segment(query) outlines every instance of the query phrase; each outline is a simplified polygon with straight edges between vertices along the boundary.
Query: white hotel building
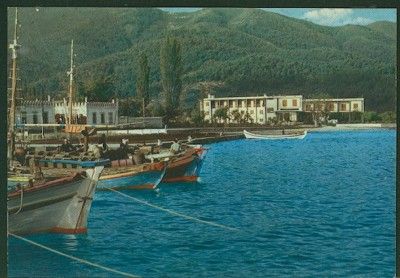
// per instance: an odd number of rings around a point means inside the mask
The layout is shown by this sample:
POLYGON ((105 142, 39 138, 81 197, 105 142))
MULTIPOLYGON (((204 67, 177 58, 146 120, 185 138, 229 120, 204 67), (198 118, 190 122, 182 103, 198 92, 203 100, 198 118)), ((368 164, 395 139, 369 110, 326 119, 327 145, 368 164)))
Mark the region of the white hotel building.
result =
POLYGON ((265 124, 268 122, 278 120, 276 121, 298 122, 298 113, 303 112, 328 111, 333 113, 338 112, 342 112, 346 113, 353 112, 364 112, 364 98, 323 99, 303 99, 303 95, 273 96, 269 96, 265 95, 261 96, 233 97, 225 97, 217 98, 212 95, 208 95, 208 97, 200 101, 200 111, 204 111, 204 120, 211 122, 217 109, 227 107, 229 119, 226 120, 231 123, 235 122, 233 117, 232 112, 236 110, 243 115, 249 114, 248 120, 258 124, 265 124))

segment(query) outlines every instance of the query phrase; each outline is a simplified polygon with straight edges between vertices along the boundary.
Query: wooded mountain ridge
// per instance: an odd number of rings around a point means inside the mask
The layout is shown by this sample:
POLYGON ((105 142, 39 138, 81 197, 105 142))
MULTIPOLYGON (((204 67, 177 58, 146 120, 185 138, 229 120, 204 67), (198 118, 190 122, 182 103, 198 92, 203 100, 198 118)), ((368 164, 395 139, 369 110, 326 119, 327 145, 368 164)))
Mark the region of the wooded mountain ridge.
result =
MULTIPOLYGON (((21 81, 20 86, 25 97, 41 97, 48 94, 67 97, 70 54, 70 41, 75 40, 76 88, 80 96, 101 81, 107 80, 110 85, 104 87, 104 94, 88 96, 92 99, 102 100, 114 97, 123 98, 135 96, 136 80, 140 53, 147 54, 150 69, 150 90, 152 99, 158 99, 162 91, 160 81, 160 48, 166 36, 175 37, 181 43, 183 66, 183 106, 190 110, 207 93, 222 96, 297 94, 310 97, 326 94, 332 97, 365 97, 366 110, 383 111, 394 111, 396 100, 396 24, 389 22, 376 22, 365 26, 351 25, 336 27, 321 26, 304 20, 292 18, 259 9, 209 8, 190 13, 170 13, 154 8, 38 8, 19 8, 19 41, 21 45, 18 64, 21 81)), ((9 42, 12 38, 14 10, 9 9, 9 42)))

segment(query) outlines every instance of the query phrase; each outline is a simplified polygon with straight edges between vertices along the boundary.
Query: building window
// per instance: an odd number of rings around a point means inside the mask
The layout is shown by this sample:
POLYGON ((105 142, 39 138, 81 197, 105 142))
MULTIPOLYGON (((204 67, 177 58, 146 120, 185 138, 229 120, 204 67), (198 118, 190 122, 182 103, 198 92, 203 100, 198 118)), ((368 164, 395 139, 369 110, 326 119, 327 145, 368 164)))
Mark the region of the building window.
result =
POLYGON ((329 103, 327 104, 327 108, 329 111, 333 111, 334 109, 334 104, 333 103, 329 103))
POLYGON ((358 103, 354 103, 353 105, 353 109, 357 110, 358 108, 358 103))
POLYGON ((93 124, 97 124, 97 113, 95 112, 93 112, 92 117, 92 122, 93 124))
POLYGON ((211 102, 211 108, 214 109, 215 107, 215 102, 211 102))
POLYGON ((346 111, 346 104, 345 103, 341 103, 340 107, 341 111, 346 111))
POLYGON ((311 111, 311 104, 306 104, 306 111, 311 111))
POLYGON ((274 112, 274 108, 270 107, 271 108, 267 108, 267 113, 271 113, 274 112))
POLYGON ((297 107, 297 99, 293 99, 292 101, 292 105, 293 107, 297 107))
POLYGON ((37 112, 34 112, 33 115, 33 124, 38 124, 38 117, 37 112))
POLYGON ((49 123, 48 112, 43 112, 42 116, 43 124, 48 124, 49 123))
POLYGON ((113 124, 113 112, 109 112, 108 115, 109 120, 109 124, 113 124))
POLYGON ((260 114, 263 114, 265 112, 262 110, 260 110, 260 114))
POLYGON ((101 113, 100 117, 101 115, 101 124, 105 124, 105 114, 103 113, 101 113))
POLYGON ((234 106, 234 102, 233 101, 229 101, 229 108, 233 108, 234 106))
POLYGON ((287 100, 285 99, 283 100, 282 101, 282 105, 283 107, 287 107, 287 100))
POLYGON ((259 122, 261 122, 265 119, 261 118, 260 117, 259 122))

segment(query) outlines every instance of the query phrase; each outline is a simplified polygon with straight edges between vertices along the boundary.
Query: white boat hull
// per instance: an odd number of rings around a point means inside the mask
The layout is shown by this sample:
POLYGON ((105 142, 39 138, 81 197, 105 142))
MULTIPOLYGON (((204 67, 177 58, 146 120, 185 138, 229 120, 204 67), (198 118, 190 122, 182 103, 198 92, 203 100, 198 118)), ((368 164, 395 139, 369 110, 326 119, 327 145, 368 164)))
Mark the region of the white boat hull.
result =
POLYGON ((52 186, 47 186, 33 190, 25 189, 21 199, 21 190, 8 194, 8 231, 17 234, 27 234, 43 232, 69 233, 73 234, 87 232, 87 221, 98 179, 104 167, 102 166, 96 166, 95 168, 86 170, 86 177, 80 180, 68 182, 52 186))
POLYGON ((267 135, 257 134, 251 133, 245 130, 243 132, 246 138, 249 139, 253 139, 272 140, 277 140, 296 139, 303 139, 306 137, 307 133, 305 130, 303 134, 296 134, 278 135, 267 135))

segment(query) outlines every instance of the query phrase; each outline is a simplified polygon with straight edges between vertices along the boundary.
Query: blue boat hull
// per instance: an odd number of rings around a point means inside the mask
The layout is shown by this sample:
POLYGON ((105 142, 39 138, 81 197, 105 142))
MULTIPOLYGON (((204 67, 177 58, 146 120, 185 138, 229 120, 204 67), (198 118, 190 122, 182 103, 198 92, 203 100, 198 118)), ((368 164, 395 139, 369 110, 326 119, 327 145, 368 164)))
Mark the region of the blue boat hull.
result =
POLYGON ((105 190, 109 188, 118 189, 155 189, 162 179, 165 173, 166 167, 167 166, 163 165, 162 169, 151 169, 146 171, 142 171, 137 173, 132 173, 128 172, 115 175, 111 175, 100 177, 97 187, 98 190, 105 190))

